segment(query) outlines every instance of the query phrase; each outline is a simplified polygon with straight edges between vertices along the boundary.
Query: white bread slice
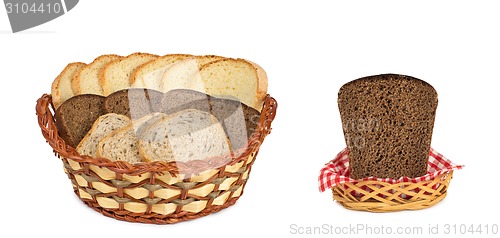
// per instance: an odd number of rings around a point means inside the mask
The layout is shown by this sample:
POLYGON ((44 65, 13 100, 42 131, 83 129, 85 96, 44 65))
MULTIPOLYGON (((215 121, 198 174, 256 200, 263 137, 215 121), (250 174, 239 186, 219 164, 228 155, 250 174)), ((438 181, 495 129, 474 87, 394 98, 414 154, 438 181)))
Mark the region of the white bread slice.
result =
POLYGON ((98 144, 102 139, 113 132, 133 123, 127 116, 113 113, 109 113, 99 117, 93 124, 91 128, 84 138, 81 140, 76 149, 81 155, 87 155, 95 157, 97 152, 98 144))
POLYGON ((109 134, 98 142, 96 156, 107 158, 112 161, 125 161, 134 164, 132 163, 144 162, 143 158, 140 156, 138 148, 138 139, 143 130, 151 124, 164 117, 166 117, 166 115, 162 113, 156 113, 147 115, 137 120, 135 120, 130 124, 109 134))
POLYGON ((166 70, 174 63, 180 60, 192 57, 191 55, 183 54, 169 54, 157 58, 143 64, 135 69, 131 74, 130 79, 129 77, 131 87, 136 88, 146 88, 161 91, 161 84, 160 86, 161 78, 166 70))
POLYGON ((110 63, 100 72, 99 79, 100 84, 102 87, 104 96, 107 96, 112 93, 120 90, 125 89, 130 87, 130 76, 133 71, 139 66, 145 63, 160 56, 157 55, 146 53, 133 53, 118 60, 116 60, 110 63))
POLYGON ((195 160, 201 160, 212 157, 230 155, 232 152, 231 146, 224 129, 214 116, 209 113, 194 109, 187 109, 168 116, 153 124, 143 132, 139 145, 139 151, 146 161, 164 161, 169 162, 173 161, 184 162, 195 160))
POLYGON ((51 86, 52 101, 54 105, 55 109, 56 109, 65 101, 70 98, 74 96, 73 91, 71 87, 71 82, 74 77, 79 70, 87 64, 80 62, 75 62, 67 65, 60 74, 56 77, 51 86))
POLYGON ((191 89, 193 83, 192 81, 198 79, 193 79, 193 75, 199 75, 195 73, 197 73, 203 65, 218 60, 225 58, 221 56, 211 55, 207 55, 203 56, 196 56, 177 62, 173 64, 167 69, 163 75, 161 82, 161 92, 167 92, 176 89, 191 89))
POLYGON ((90 94, 103 95, 103 91, 101 86, 99 83, 99 78, 100 70, 104 69, 107 64, 123 57, 118 55, 112 54, 108 54, 106 55, 102 55, 98 57, 91 63, 80 69, 76 76, 72 81, 72 88, 75 95, 86 94, 90 94))
POLYGON ((253 63, 243 59, 236 59, 226 58, 203 65, 198 73, 200 75, 194 75, 192 89, 203 92, 216 97, 232 99, 237 99, 243 103, 261 112, 264 99, 267 93, 267 77, 265 71, 259 66, 253 63))

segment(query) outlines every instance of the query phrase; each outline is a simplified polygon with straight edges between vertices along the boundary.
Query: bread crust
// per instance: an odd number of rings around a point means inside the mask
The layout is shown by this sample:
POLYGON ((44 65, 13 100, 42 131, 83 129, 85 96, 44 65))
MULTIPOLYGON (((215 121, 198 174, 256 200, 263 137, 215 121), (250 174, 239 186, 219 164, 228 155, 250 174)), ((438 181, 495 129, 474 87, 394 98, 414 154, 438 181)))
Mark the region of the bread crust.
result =
POLYGON ((263 105, 263 103, 267 94, 268 88, 268 79, 267 74, 263 68, 259 65, 258 64, 248 60, 242 59, 252 64, 255 68, 257 72, 258 79, 258 86, 256 96, 256 106, 260 105, 259 112, 260 112, 263 105))

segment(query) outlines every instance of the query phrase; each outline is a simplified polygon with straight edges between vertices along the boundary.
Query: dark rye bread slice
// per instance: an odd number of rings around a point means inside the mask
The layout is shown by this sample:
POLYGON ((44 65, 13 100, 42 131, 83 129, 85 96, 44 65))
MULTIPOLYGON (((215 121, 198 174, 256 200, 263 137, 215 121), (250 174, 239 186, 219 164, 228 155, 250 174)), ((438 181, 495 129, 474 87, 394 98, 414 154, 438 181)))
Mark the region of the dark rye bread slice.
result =
POLYGON ((165 93, 161 103, 160 112, 168 114, 173 114, 180 111, 187 109, 196 109, 201 111, 210 112, 209 97, 207 94, 200 92, 192 90, 186 89, 175 89, 169 91, 165 93))
POLYGON ((208 112, 215 116, 222 125, 231 143, 233 150, 235 151, 246 146, 249 138, 255 130, 260 118, 260 113, 256 110, 236 100, 224 99, 211 96, 201 92, 187 89, 176 89, 166 92, 162 102, 162 106, 160 111, 167 114, 172 114, 187 109, 196 109, 201 111, 208 112))
POLYGON ((347 146, 352 178, 358 179, 372 176, 382 178, 390 178, 397 179, 403 176, 412 177, 418 177, 426 174, 435 115, 438 102, 437 94, 434 88, 424 81, 408 76, 393 74, 384 74, 361 78, 350 82, 342 86, 338 93, 338 105, 343 126, 344 135, 347 146))
POLYGON ((137 119, 149 114, 159 111, 162 99, 164 95, 162 92, 150 89, 136 88, 131 88, 129 89, 123 89, 108 95, 104 103, 104 106, 107 112, 119 114, 127 116, 133 120, 137 119))
POLYGON ((87 94, 83 94, 81 95, 73 96, 61 104, 61 106, 55 111, 55 121, 56 127, 61 138, 69 145, 75 148, 91 128, 96 119, 105 114, 104 103, 105 97, 99 95, 87 94))

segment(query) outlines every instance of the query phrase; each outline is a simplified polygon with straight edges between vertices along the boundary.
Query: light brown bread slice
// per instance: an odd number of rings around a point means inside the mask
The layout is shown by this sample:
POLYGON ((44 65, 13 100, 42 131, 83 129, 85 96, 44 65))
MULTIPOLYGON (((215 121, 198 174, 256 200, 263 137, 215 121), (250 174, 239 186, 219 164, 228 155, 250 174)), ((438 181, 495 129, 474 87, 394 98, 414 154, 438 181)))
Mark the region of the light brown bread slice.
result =
POLYGON ((153 114, 147 115, 142 118, 135 120, 130 124, 109 134, 98 142, 96 156, 110 159, 112 161, 125 161, 131 163, 145 162, 139 153, 138 146, 138 139, 146 127, 167 115, 160 113, 155 113, 153 114))
POLYGON ((99 117, 93 124, 92 127, 83 139, 81 140, 76 149, 81 155, 87 155, 95 157, 97 152, 98 144, 102 139, 113 132, 133 123, 127 116, 113 113, 109 113, 99 117))
POLYGON ((192 76, 198 76, 197 72, 199 71, 202 66, 213 61, 223 59, 225 58, 221 56, 211 55, 206 55, 204 56, 196 56, 186 59, 177 62, 173 64, 167 69, 163 75, 161 82, 161 92, 167 92, 176 89, 191 89, 193 84, 193 80, 200 80, 192 76))
POLYGON ((52 101, 54 105, 55 109, 56 109, 65 101, 75 95, 71 87, 71 82, 74 77, 79 70, 87 64, 80 62, 75 62, 67 65, 59 75, 55 79, 52 84, 51 89, 52 101))
POLYGON ((230 155, 232 151, 229 141, 221 125, 214 116, 209 113, 193 109, 187 109, 165 117, 155 123, 144 131, 139 142, 139 149, 146 161, 164 161, 168 162, 175 161, 179 161, 186 162, 194 160, 201 160, 212 157, 230 155))
POLYGON ((262 108, 263 101, 267 93, 267 76, 260 66, 256 66, 256 64, 243 59, 231 59, 228 58, 220 60, 214 61, 204 65, 200 70, 198 74, 192 77, 199 78, 199 80, 195 80, 192 89, 206 93, 210 95, 222 98, 236 99, 260 112, 262 108))
POLYGON ((166 69, 176 62, 193 56, 189 55, 183 54, 169 54, 159 57, 158 57, 143 64, 136 68, 131 74, 130 79, 129 77, 131 87, 136 88, 145 88, 152 89, 160 91, 162 86, 160 85, 161 79, 166 69))
POLYGON ((104 69, 105 66, 111 62, 123 57, 118 55, 112 54, 108 54, 106 55, 102 55, 98 57, 91 63, 80 69, 72 81, 72 88, 75 95, 84 94, 88 94, 103 95, 103 90, 99 82, 99 78, 100 70, 104 69))
POLYGON ((132 164, 135 163, 142 162, 138 149, 137 144, 137 138, 134 132, 132 124, 127 126, 112 133, 102 139, 98 144, 96 156, 106 158, 112 161, 124 161, 128 162, 132 164))
POLYGON ((139 66, 145 63, 160 56, 146 53, 134 53, 125 57, 110 63, 100 72, 99 79, 101 85, 103 90, 103 95, 107 96, 114 92, 124 89, 130 88, 130 76, 133 71, 139 66))

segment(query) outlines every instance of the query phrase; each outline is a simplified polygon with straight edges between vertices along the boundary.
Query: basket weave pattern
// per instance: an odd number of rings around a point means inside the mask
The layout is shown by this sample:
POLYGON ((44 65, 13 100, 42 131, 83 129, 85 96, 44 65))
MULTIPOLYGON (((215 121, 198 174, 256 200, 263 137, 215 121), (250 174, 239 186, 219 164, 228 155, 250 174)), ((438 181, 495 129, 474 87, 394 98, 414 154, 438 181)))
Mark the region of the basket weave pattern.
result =
POLYGON ((354 183, 343 183, 342 185, 332 187, 333 195, 333 199, 340 203, 343 207, 353 210, 376 212, 388 212, 406 210, 417 210, 431 207, 446 197, 448 187, 453 175, 453 171, 442 174, 429 181, 422 181, 417 183, 411 182, 401 182, 396 184, 392 184, 380 181, 362 181, 354 183))
POLYGON ((264 139, 271 131, 271 123, 275 117, 277 102, 271 97, 267 95, 256 131, 250 139, 246 150, 237 157, 214 158, 188 162, 158 162, 131 164, 121 161, 112 162, 105 158, 95 158, 79 154, 75 149, 65 143, 58 135, 53 116, 53 107, 50 95, 45 94, 37 101, 36 110, 40 127, 43 135, 58 157, 62 160, 65 172, 72 183, 73 189, 77 196, 86 204, 95 210, 107 216, 126 221, 159 224, 168 224, 198 218, 218 211, 234 204, 242 194, 257 153, 264 139))

